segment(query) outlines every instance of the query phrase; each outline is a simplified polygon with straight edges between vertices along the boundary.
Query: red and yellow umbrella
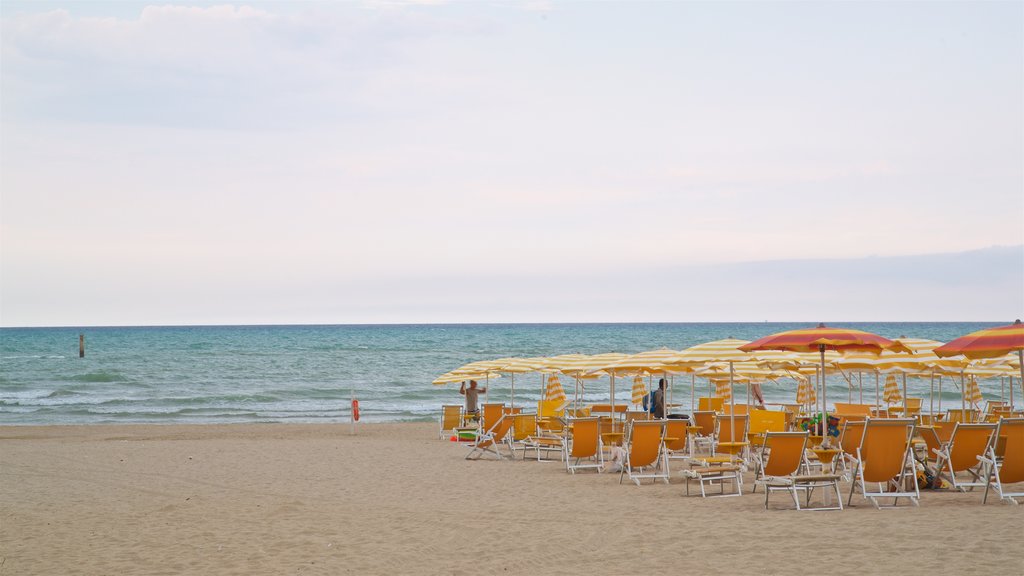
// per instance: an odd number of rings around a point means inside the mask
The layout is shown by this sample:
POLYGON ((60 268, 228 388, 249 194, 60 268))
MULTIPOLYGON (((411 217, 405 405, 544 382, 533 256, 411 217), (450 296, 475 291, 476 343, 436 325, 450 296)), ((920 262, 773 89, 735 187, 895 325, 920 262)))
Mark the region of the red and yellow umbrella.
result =
POLYGON ((822 397, 822 422, 827 421, 825 413, 827 402, 825 387, 825 373, 826 367, 825 354, 826 350, 846 351, 851 350, 862 350, 880 352, 885 350, 905 348, 898 343, 875 334, 853 329, 827 327, 820 323, 817 328, 791 330, 764 337, 739 347, 742 351, 771 350, 784 350, 798 352, 811 352, 816 351, 820 354, 822 397))
POLYGON ((937 347, 932 351, 939 357, 953 356, 961 354, 970 359, 996 358, 1016 351, 1020 364, 1021 387, 1024 392, 1024 325, 1019 318, 1013 324, 1005 326, 980 330, 956 339, 942 346, 937 347))

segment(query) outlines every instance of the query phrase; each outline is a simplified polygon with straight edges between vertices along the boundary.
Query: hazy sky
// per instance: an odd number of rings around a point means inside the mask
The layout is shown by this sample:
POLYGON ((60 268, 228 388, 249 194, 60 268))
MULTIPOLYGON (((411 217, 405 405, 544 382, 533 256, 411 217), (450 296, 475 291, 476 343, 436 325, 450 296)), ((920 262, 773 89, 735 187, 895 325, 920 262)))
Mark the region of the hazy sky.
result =
POLYGON ((3 1, 0 76, 0 325, 52 325, 500 321, 759 320, 1008 320, 1024 313, 1024 2, 651 2, 586 2, 112 3, 3 1), (938 261, 942 274, 925 273, 938 261))

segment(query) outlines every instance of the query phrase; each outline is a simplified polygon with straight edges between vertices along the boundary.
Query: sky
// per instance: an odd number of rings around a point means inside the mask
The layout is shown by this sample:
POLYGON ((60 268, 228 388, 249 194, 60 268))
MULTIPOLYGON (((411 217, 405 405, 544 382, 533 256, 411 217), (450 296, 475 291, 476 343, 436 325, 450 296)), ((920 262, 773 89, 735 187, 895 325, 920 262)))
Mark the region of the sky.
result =
POLYGON ((4 2, 0 3, 0 326, 328 323, 848 320, 1007 320, 1024 316, 1024 2, 297 2, 4 2))

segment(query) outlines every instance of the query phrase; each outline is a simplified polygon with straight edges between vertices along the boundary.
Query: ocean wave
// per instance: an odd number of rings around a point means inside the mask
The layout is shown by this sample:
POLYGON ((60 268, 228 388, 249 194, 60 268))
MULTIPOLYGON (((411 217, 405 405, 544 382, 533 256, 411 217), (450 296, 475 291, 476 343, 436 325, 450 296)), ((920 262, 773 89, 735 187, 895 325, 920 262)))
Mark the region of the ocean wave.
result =
POLYGON ((62 379, 69 381, 93 383, 106 383, 129 382, 128 378, 118 372, 93 372, 62 377, 62 379))

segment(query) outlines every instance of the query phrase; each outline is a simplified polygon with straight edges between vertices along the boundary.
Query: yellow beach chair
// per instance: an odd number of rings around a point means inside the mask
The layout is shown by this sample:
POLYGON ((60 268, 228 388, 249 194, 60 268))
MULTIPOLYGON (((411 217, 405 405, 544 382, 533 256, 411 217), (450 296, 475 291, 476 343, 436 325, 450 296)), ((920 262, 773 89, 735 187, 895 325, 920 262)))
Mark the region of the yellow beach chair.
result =
POLYGON ((992 423, 983 423, 967 424, 958 422, 955 426, 949 443, 941 446, 933 452, 937 455, 936 466, 940 474, 946 474, 955 488, 961 491, 966 491, 974 487, 987 485, 987 479, 982 478, 984 463, 981 459, 985 454, 997 425, 992 423), (971 475, 973 481, 956 480, 958 472, 966 472, 971 475))
POLYGON ((512 428, 513 422, 513 418, 502 415, 498 419, 496 423, 487 431, 479 433, 474 441, 470 446, 470 452, 466 455, 465 459, 480 459, 484 454, 489 453, 493 454, 497 459, 504 459, 504 456, 500 453, 499 448, 501 444, 505 444, 509 450, 510 456, 514 458, 514 454, 509 433, 512 428))
POLYGON ((925 444, 926 448, 925 456, 926 460, 935 461, 939 452, 944 448, 944 444, 939 438, 936 427, 932 426, 919 426, 915 429, 925 444))
POLYGON ((501 403, 489 403, 487 404, 482 404, 480 412, 480 429, 483 431, 489 431, 494 425, 504 414, 505 405, 501 403))
POLYGON ((585 418, 577 418, 570 421, 568 440, 565 444, 564 451, 564 458, 567 471, 574 474, 579 469, 593 468, 599 471, 604 465, 602 444, 600 434, 600 423, 598 417, 587 417, 585 418), (592 461, 581 465, 580 461, 592 461))
POLYGON ((865 423, 862 439, 857 451, 853 482, 851 488, 848 505, 852 505, 852 500, 855 490, 859 487, 864 498, 869 500, 878 508, 883 507, 878 503, 878 498, 893 498, 893 508, 897 505, 899 498, 908 498, 916 507, 920 498, 911 446, 915 425, 915 419, 879 419, 869 418, 865 423), (871 484, 878 485, 876 490, 868 489, 871 484))
POLYGON ((727 454, 742 458, 743 453, 750 443, 746 441, 749 416, 745 415, 738 415, 728 416, 722 415, 717 420, 717 440, 714 446, 714 452, 727 454))
POLYGON ((785 431, 786 425, 786 415, 783 411, 752 410, 749 414, 749 427, 747 438, 752 446, 761 446, 765 433, 770 432, 781 432, 785 431))
POLYGON ((650 478, 655 483, 659 478, 669 484, 668 465, 666 456, 662 450, 662 441, 665 429, 665 420, 651 420, 647 421, 633 421, 627 430, 627 455, 626 464, 620 472, 619 484, 625 474, 639 487, 642 478, 650 478), (645 468, 649 469, 646 473, 645 468))
POLYGON ((457 434, 459 428, 463 427, 463 409, 461 405, 443 405, 440 423, 439 438, 444 439, 452 434, 457 434))
POLYGON ((983 503, 987 503, 987 498, 990 488, 994 485, 1001 500, 1005 500, 1013 504, 1019 504, 1016 499, 1024 497, 1024 492, 1011 492, 1005 489, 1006 485, 1024 482, 1024 418, 1004 418, 998 424, 993 436, 993 440, 986 451, 986 455, 980 459, 988 468, 988 478, 983 503), (1002 445, 1002 455, 999 454, 1002 445))
POLYGON ((720 397, 700 397, 698 400, 698 410, 701 411, 722 412, 725 399, 720 397))
MULTIPOLYGON (((553 427, 549 426, 546 430, 541 425, 542 420, 534 415, 526 414, 518 414, 514 416, 513 435, 514 445, 523 449, 523 459, 525 460, 530 450, 534 450, 537 461, 541 461, 541 452, 551 453, 555 452, 561 455, 563 450, 563 440, 562 436, 551 431, 553 427)), ((561 418, 555 420, 561 423, 561 418)), ((557 429, 561 432, 561 426, 557 429)))
POLYGON ((692 456, 692 444, 689 440, 691 426, 688 420, 680 419, 668 419, 665 424, 664 445, 667 459, 686 459, 692 456))
POLYGON ((765 488, 765 508, 768 509, 770 493, 774 491, 785 491, 790 492, 797 510, 843 510, 838 482, 842 476, 835 474, 800 474, 802 468, 807 470, 806 449, 809 432, 767 432, 764 437, 755 475, 754 492, 760 482, 765 488), (810 508, 811 497, 815 488, 830 488, 836 492, 836 506, 824 505, 810 508), (805 504, 802 508, 798 494, 799 490, 805 492, 805 504))
POLYGON ((946 422, 962 422, 969 423, 979 421, 979 411, 975 409, 948 409, 945 419, 946 422))
POLYGON ((714 440, 716 425, 716 413, 713 411, 695 411, 693 414, 693 425, 698 429, 692 441, 694 450, 700 444, 706 445, 709 453, 713 453, 714 440))
POLYGON ((857 449, 860 447, 866 422, 863 420, 847 420, 843 426, 841 432, 839 439, 839 447, 841 452, 838 456, 839 460, 839 464, 843 469, 847 481, 852 481, 853 477, 853 472, 857 459, 857 449))

